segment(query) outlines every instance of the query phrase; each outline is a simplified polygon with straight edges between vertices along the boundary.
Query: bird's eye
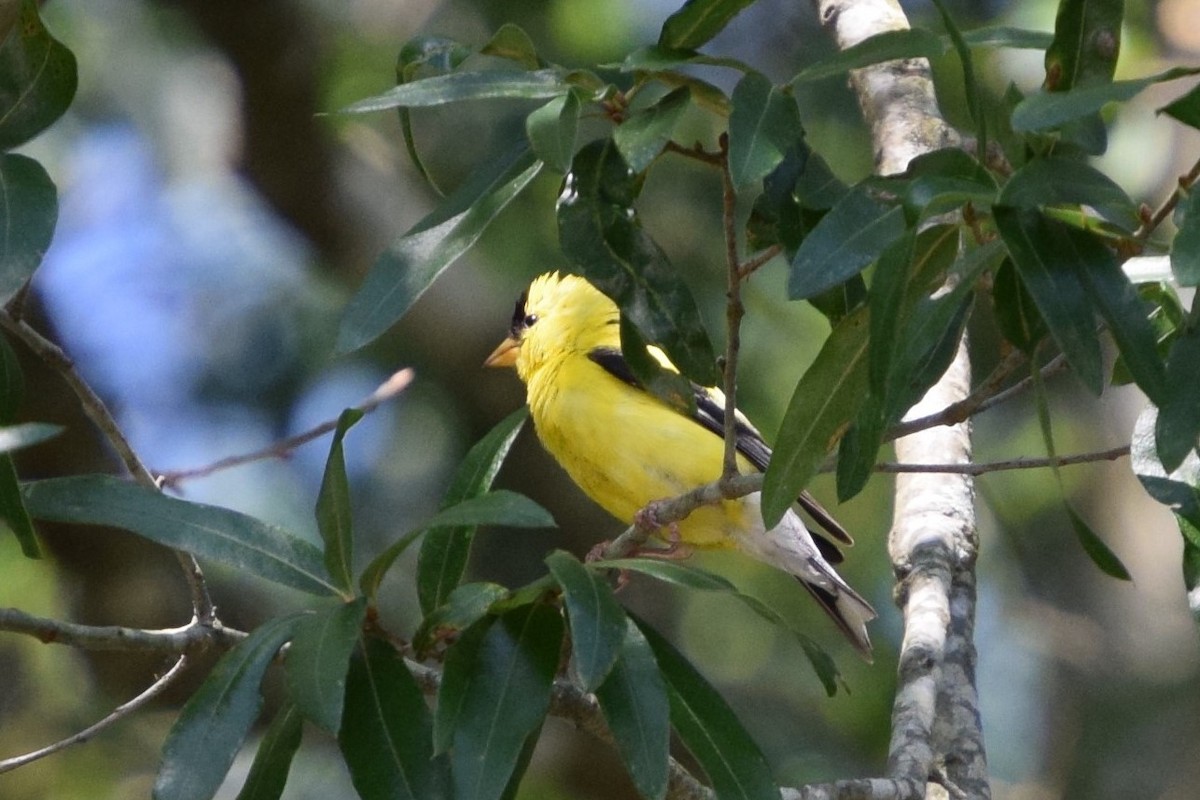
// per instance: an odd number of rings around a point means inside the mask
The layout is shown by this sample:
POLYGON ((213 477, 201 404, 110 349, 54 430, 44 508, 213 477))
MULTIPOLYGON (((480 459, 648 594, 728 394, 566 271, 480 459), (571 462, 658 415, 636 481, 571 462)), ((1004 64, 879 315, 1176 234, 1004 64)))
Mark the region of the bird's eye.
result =
POLYGON ((533 326, 539 319, 537 315, 533 314, 529 314, 524 317, 523 322, 524 327, 528 328, 533 326))

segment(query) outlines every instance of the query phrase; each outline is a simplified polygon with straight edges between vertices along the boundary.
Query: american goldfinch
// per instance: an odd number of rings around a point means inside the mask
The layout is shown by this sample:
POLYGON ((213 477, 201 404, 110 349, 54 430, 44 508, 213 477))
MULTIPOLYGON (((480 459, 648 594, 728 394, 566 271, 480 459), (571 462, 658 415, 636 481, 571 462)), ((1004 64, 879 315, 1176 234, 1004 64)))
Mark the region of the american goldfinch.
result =
MULTIPOLYGON (((537 277, 517 301, 508 336, 484 363, 490 367, 514 366, 527 388, 528 403, 539 440, 581 488, 598 504, 627 524, 650 502, 677 496, 718 478, 722 470, 725 396, 717 389, 694 386, 696 415, 683 414, 645 390, 631 372, 620 350, 619 311, 615 303, 581 277, 551 273, 537 277)), ((764 529, 757 492, 719 505, 701 507, 677 524, 678 541, 695 548, 738 550, 796 576, 864 657, 871 658, 865 623, 877 616, 871 606, 836 573, 829 561, 841 561, 835 544, 814 538, 796 511, 791 509, 773 529, 764 529)), ((736 425, 740 471, 764 470, 772 453, 757 431, 739 413, 736 425)), ((838 543, 853 543, 846 531, 806 491, 797 503, 838 543)), ((674 369, 661 351, 651 352, 666 368, 674 369)))

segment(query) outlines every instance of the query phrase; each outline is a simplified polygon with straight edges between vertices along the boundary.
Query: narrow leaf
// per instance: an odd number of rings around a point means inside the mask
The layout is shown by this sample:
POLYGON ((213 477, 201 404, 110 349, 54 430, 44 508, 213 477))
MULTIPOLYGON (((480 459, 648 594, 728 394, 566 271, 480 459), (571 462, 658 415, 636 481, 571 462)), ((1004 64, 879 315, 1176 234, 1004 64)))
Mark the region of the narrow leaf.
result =
POLYGON ((260 710, 262 699, 259 688, 264 673, 279 649, 292 635, 299 617, 293 615, 272 620, 261 626, 221 658, 204 682, 183 708, 163 746, 163 758, 153 791, 155 800, 208 800, 215 795, 260 710))
POLYGON ((363 800, 447 800, 451 797, 447 758, 433 756, 430 713, 422 693, 402 659, 392 646, 375 638, 364 638, 351 660, 347 676, 344 719, 339 736, 339 744, 358 795, 363 800))
POLYGON ((1156 439, 1156 429, 1160 411, 1150 404, 1141 413, 1135 423, 1131 439, 1131 467, 1148 494, 1160 503, 1170 508, 1179 519, 1187 521, 1192 531, 1200 530, 1200 457, 1194 452, 1189 452, 1181 464, 1168 473, 1160 459, 1156 439))
POLYGON ((1121 561, 1112 551, 1073 509, 1068 504, 1067 511, 1071 521, 1072 527, 1084 550, 1099 569, 1109 576, 1120 580, 1131 581, 1132 577, 1121 561))
POLYGON ((340 326, 337 345, 339 353, 348 353, 374 340, 400 319, 440 274, 447 267, 475 243, 490 223, 539 172, 542 165, 523 144, 506 156, 487 162, 462 186, 443 201, 441 205, 393 243, 375 262, 362 285, 346 307, 340 326))
POLYGON ((581 107, 579 99, 575 92, 569 92, 551 100, 543 106, 530 113, 526 120, 526 131, 533 153, 552 170, 564 174, 569 170, 573 156, 581 107))
POLYGON ((20 407, 24 397, 24 378, 17 355, 5 337, 0 336, 0 424, 7 425, 12 423, 20 407))
POLYGON ((346 594, 353 587, 352 564, 353 533, 350 494, 344 459, 343 440, 347 430, 363 417, 363 412, 357 409, 347 409, 339 416, 316 505, 315 515, 324 544, 324 561, 329 574, 336 585, 346 594))
POLYGON ((662 151, 673 135, 676 125, 691 102, 691 91, 686 85, 670 92, 651 106, 633 111, 613 132, 613 140, 631 171, 635 173, 642 173, 662 151))
POLYGON ((897 59, 922 58, 934 59, 942 55, 948 47, 939 36, 925 29, 913 28, 887 31, 870 37, 827 58, 818 61, 802 70, 793 78, 793 82, 805 82, 838 76, 851 70, 897 59))
POLYGON ((65 430, 62 426, 49 423, 38 423, 34 422, 14 425, 6 427, 0 427, 0 453, 7 453, 33 445, 52 438, 65 430))
POLYGON ((1171 347, 1166 363, 1165 386, 1157 420, 1155 436, 1158 457, 1167 473, 1174 472, 1195 449, 1200 438, 1200 392, 1196 392, 1196 376, 1200 374, 1200 328, 1193 327, 1179 335, 1171 347))
POLYGON ((70 105, 77 87, 77 69, 75 57, 66 47, 52 37, 43 24, 38 11, 39 4, 33 0, 21 0, 20 19, 0 44, 0 150, 8 150, 28 141, 58 119, 70 105))
POLYGON ((204 559, 210 559, 275 582, 315 594, 337 594, 337 589, 328 580, 319 549, 285 530, 232 510, 174 499, 155 490, 104 475, 82 475, 34 482, 22 486, 27 506, 35 518, 64 522, 122 528, 169 547, 184 550, 204 559))
POLYGON ((1200 128, 1200 84, 1166 106, 1158 109, 1158 113, 1164 113, 1193 128, 1200 128))
POLYGON ((1047 219, 1037 211, 1016 209, 1005 206, 997 206, 993 209, 997 226, 1020 276, 1055 341, 1085 386, 1099 396, 1104 384, 1100 350, 1092 306, 1080 283, 1074 262, 1079 257, 1066 238, 1067 227, 1047 219))
POLYGON ((0 156, 0 304, 5 304, 29 281, 49 246, 58 217, 57 191, 45 170, 37 161, 19 154, 5 153, 0 156))
POLYGON ((1190 287, 1200 285, 1200 188, 1194 187, 1182 199, 1177 212, 1178 231, 1171 244, 1170 261, 1171 272, 1180 286, 1190 287))
POLYGON ((475 676, 480 650, 489 631, 496 621, 496 615, 488 615, 481 618, 464 630, 447 651, 443 664, 442 679, 438 688, 433 724, 433 752, 438 755, 448 753, 453 745, 464 702, 475 676))
POLYGON ((549 707, 551 685, 557 668, 562 636, 562 619, 556 611, 544 605, 536 605, 507 612, 488 628, 479 647, 459 709, 451 758, 456 800, 499 800, 514 771, 528 737, 539 729, 549 707))
POLYGON ((668 776, 670 720, 670 707, 665 683, 646 639, 634 622, 626 618, 624 636, 615 662, 603 683, 594 690, 597 700, 631 779, 641 796, 650 800, 661 800, 666 794, 668 776))
POLYGON ((1134 231, 1140 225, 1136 205, 1123 189, 1102 173, 1083 161, 1051 156, 1034 159, 1028 162, 1009 179, 1000 195, 998 202, 1004 205, 1026 208, 1041 208, 1057 205, 1076 205, 1092 207, 1110 222, 1128 231, 1134 231))
POLYGON ((607 582, 593 571, 589 570, 573 556, 563 551, 554 551, 546 559, 550 572, 562 589, 570 623, 571 643, 574 668, 585 691, 593 691, 607 676, 617 657, 625 636, 626 616, 607 582))
POLYGON ((771 776, 771 770, 764 756, 723 698, 675 648, 648 625, 634 618, 649 644, 668 687, 671 722, 684 744, 705 771, 719 800, 778 800, 780 793, 771 776))
POLYGON ((1059 91, 1111 82, 1118 57, 1125 0, 1060 0, 1055 23, 1055 36, 1045 55, 1045 88, 1051 91, 1059 91))
POLYGON ((303 717, 295 705, 289 703, 278 711, 259 745, 249 773, 236 800, 279 800, 283 793, 292 762, 301 742, 303 722, 303 717))
MULTIPOLYGON (((417 591, 422 610, 426 615, 443 604, 461 581, 466 569, 471 543, 476 530, 474 526, 429 529, 420 549, 417 571, 417 591)), ((528 417, 528 409, 523 407, 500 422, 471 448, 459 466, 442 503, 445 508, 488 491, 518 434, 528 417)))
POLYGON ((869 337, 869 388, 872 393, 884 398, 892 365, 893 352, 899 343, 898 338, 901 320, 901 311, 916 239, 915 231, 910 231, 885 251, 879 258, 874 271, 870 292, 869 337))
POLYGON ((733 107, 729 120, 728 160, 731 179, 734 186, 740 188, 760 180, 777 167, 787 152, 803 134, 797 105, 793 96, 778 89, 762 73, 750 72, 745 75, 734 90, 732 98, 733 107))
POLYGON ((658 44, 662 47, 670 49, 688 50, 697 48, 714 38, 739 13, 754 0, 687 0, 683 7, 674 13, 666 20, 660 33, 658 44))
POLYGON ((762 515, 768 528, 774 527, 804 488, 855 414, 867 388, 868 356, 868 322, 866 309, 861 309, 842 320, 833 330, 812 364, 801 378, 785 412, 776 441, 774 453, 765 475, 762 496, 762 515))
POLYGON ((28 558, 41 558, 41 548, 33 522, 24 502, 14 463, 10 455, 4 454, 0 456, 0 521, 14 533, 24 556, 28 558))
POLYGON ((647 341, 660 345, 683 374, 703 385, 714 385, 718 379, 713 350, 694 299, 660 247, 642 228, 633 205, 636 194, 635 177, 611 140, 591 142, 578 153, 559 200, 557 214, 561 247, 569 260, 603 292, 614 300, 647 341))
POLYGON ((792 260, 787 292, 791 299, 806 299, 832 288, 860 272, 905 232, 903 209, 875 201, 866 187, 858 186, 845 195, 822 219, 801 244, 792 260))
POLYGON ((360 636, 366 611, 366 599, 359 599, 303 618, 297 626, 286 664, 287 678, 291 699, 305 716, 320 727, 336 736, 342 723, 343 702, 346 689, 346 675, 351 653, 360 636))
POLYGON ((435 76, 398 85, 381 94, 358 101, 343 109, 341 113, 366 113, 397 108, 428 107, 469 100, 500 99, 543 100, 563 94, 572 87, 556 68, 533 71, 502 70, 459 72, 435 76))
POLYGON ((451 527, 473 527, 481 525, 488 525, 537 528, 554 526, 553 517, 542 507, 527 497, 508 490, 497 490, 466 499, 435 514, 424 526, 409 532, 375 558, 360 576, 360 587, 367 596, 374 595, 383 577, 394 562, 417 538, 431 529, 451 527))
POLYGON ((1098 112, 1109 102, 1122 102, 1132 98, 1148 87, 1156 83, 1174 80, 1199 73, 1200 68, 1187 68, 1177 67, 1143 79, 1117 81, 1059 92, 1037 92, 1029 95, 1016 106, 1011 117, 1011 123, 1014 130, 1019 132, 1047 130, 1098 112))
POLYGON ((531 71, 537 70, 541 66, 534 43, 528 34, 520 27, 511 23, 504 23, 480 50, 481 54, 505 58, 516 62, 524 69, 531 71))
POLYGON ((1053 35, 1047 32, 1016 28, 1008 26, 987 26, 963 32, 963 39, 972 47, 1002 47, 1020 49, 1046 50, 1053 41, 1053 35))

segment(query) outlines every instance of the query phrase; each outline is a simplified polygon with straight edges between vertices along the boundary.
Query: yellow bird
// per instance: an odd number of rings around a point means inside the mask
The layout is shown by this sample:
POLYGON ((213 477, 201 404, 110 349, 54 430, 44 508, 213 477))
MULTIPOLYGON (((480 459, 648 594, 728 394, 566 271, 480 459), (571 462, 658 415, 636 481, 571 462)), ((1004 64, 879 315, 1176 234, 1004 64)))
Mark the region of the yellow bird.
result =
MULTIPOLYGON (((484 363, 490 367, 514 366, 527 387, 528 402, 539 439, 582 490, 609 512, 627 524, 651 501, 678 496, 715 479, 722 473, 725 397, 718 389, 695 386, 696 416, 683 414, 643 389, 628 367, 620 349, 619 311, 615 303, 581 277, 551 273, 538 277, 518 299, 508 336, 484 363)), ((679 542, 700 549, 736 549, 796 576, 864 657, 870 660, 871 648, 864 623, 877 617, 872 607, 837 574, 829 562, 842 560, 834 542, 814 538, 795 510, 789 510, 775 528, 764 529, 757 492, 742 498, 699 508, 677 525, 679 542)), ((759 434, 739 412, 736 429, 740 471, 764 470, 772 453, 759 434)), ((850 536, 807 491, 797 501, 832 540, 852 545, 850 536)), ((674 369, 661 351, 650 349, 666 368, 674 369)))

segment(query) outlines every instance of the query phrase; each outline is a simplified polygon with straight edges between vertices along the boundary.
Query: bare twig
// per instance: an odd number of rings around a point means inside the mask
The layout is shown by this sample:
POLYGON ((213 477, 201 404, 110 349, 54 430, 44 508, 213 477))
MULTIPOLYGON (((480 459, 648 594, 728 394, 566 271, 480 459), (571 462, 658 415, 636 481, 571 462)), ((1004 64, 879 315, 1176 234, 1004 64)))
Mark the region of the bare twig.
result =
MULTIPOLYGON (((77 397, 84 412, 111 445, 133 479, 143 486, 158 488, 154 478, 141 461, 104 402, 78 372, 69 356, 59 347, 22 320, 15 319, 6 311, 0 311, 0 325, 24 343, 37 356, 60 375, 77 397)), ((192 555, 181 550, 175 550, 176 556, 190 591, 194 617, 203 624, 210 624, 216 620, 216 612, 199 564, 192 555)))
POLYGON ((739 266, 738 274, 741 279, 745 279, 774 258, 782 252, 782 247, 777 244, 771 246, 754 256, 748 259, 739 266))
MULTIPOLYGON (((264 448, 248 453, 227 457, 201 467, 159 473, 158 479, 160 486, 175 488, 184 480, 206 477, 219 471, 267 459, 284 458, 291 454, 295 449, 336 429, 337 417, 324 422, 305 432, 272 444, 264 448)), ((412 368, 405 368, 393 374, 360 403, 353 408, 368 414, 382 404, 396 397, 408 387, 414 376, 412 368)))
POLYGON ((7 772, 58 752, 72 745, 84 742, 138 710, 160 694, 182 673, 187 661, 187 656, 180 656, 172 668, 155 681, 151 686, 131 700, 119 706, 98 722, 62 740, 35 751, 6 759, 0 761, 0 773, 7 772))
POLYGON ((664 151, 674 153, 714 167, 722 167, 725 161, 725 154, 721 152, 713 152, 705 150, 702 145, 698 142, 689 149, 671 140, 664 147, 664 151))
POLYGON ((1031 458, 1021 458, 990 462, 973 462, 954 464, 934 464, 882 462, 874 466, 875 471, 885 473, 896 473, 951 474, 977 476, 994 472, 1057 467, 1103 461, 1111 461, 1130 455, 1130 445, 1123 445, 1106 450, 1068 455, 1031 458))
POLYGON ((187 625, 168 629, 143 629, 118 626, 92 626, 36 616, 15 608, 0 608, 0 630, 30 635, 47 644, 60 644, 93 651, 159 652, 168 655, 187 654, 214 646, 225 648, 231 647, 247 636, 244 632, 223 626, 218 622, 206 624, 194 620, 187 625))
POLYGON ((745 310, 741 298, 741 277, 737 243, 736 220, 736 196, 728 161, 728 135, 722 135, 721 140, 722 153, 724 157, 722 165, 722 214, 727 274, 727 294, 726 313, 727 339, 723 373, 723 390, 725 395, 724 450, 721 478, 729 481, 738 474, 737 459, 737 417, 736 400, 737 366, 740 348, 740 326, 745 310))
POLYGON ((1142 224, 1134 234, 1134 239, 1138 241, 1145 241, 1172 213, 1185 193, 1200 179, 1200 160, 1198 160, 1187 173, 1179 178, 1177 187, 1163 204, 1147 219, 1143 220, 1142 224))

